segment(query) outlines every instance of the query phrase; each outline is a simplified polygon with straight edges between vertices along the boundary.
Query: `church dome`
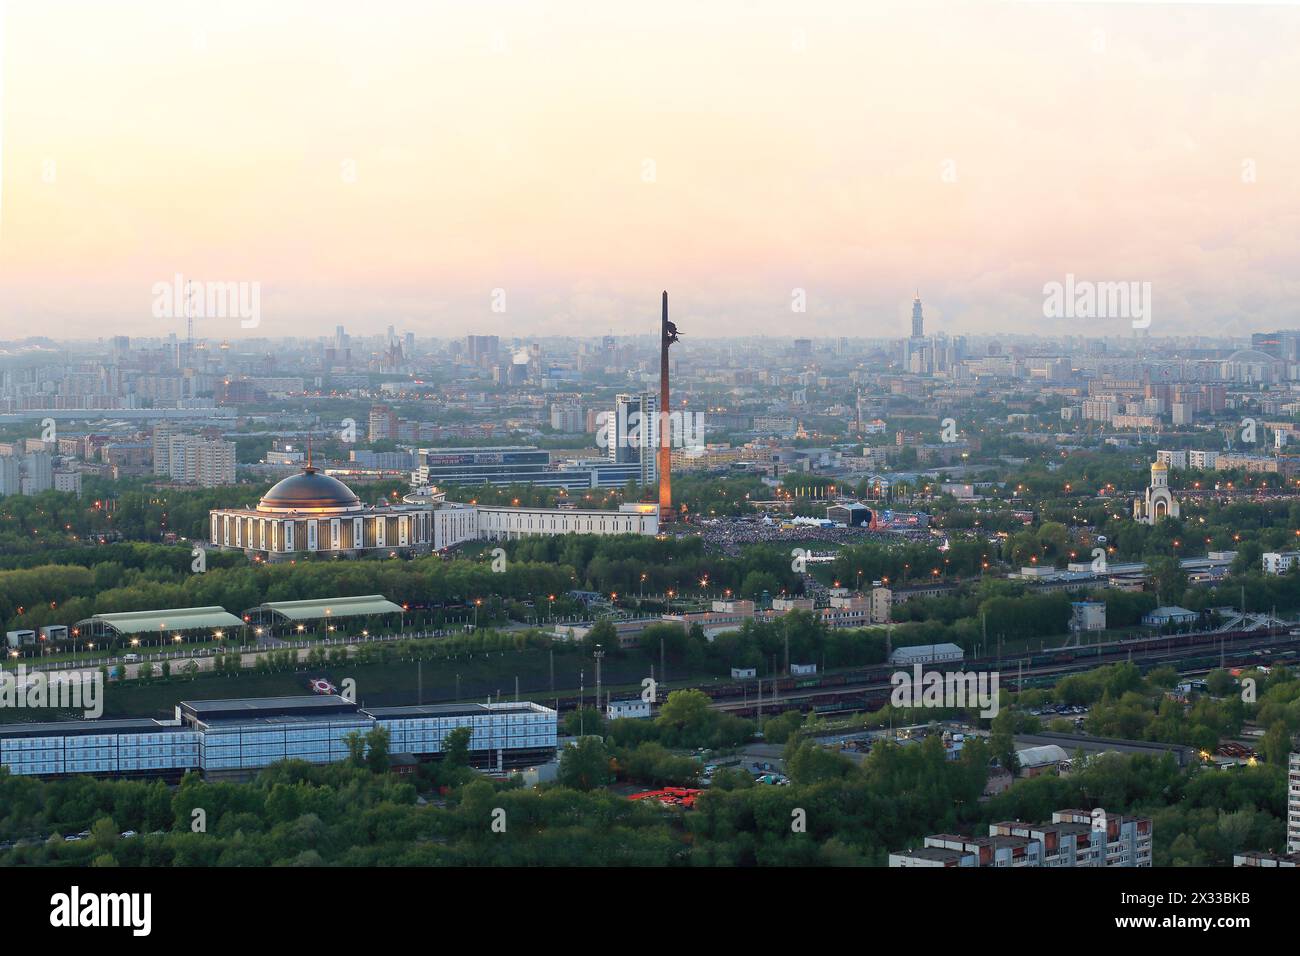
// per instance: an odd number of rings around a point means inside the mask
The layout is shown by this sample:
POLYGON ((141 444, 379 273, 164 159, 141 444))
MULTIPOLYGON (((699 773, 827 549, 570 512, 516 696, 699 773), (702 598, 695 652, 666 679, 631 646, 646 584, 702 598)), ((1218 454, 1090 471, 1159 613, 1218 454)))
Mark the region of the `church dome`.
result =
POLYGON ((262 498, 258 505, 258 510, 315 510, 326 509, 353 510, 361 507, 361 501, 349 487, 337 479, 321 473, 310 465, 303 468, 302 473, 285 478, 272 487, 262 498))

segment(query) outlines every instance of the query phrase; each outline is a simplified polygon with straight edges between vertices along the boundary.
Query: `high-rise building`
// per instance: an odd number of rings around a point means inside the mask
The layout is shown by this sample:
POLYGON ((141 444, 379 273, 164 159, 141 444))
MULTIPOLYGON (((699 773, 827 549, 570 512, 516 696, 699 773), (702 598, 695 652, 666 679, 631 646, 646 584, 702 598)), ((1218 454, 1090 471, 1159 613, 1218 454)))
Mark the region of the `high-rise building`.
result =
POLYGON ((195 483, 202 487, 215 487, 234 483, 236 476, 236 447, 234 442, 198 440, 194 444, 187 465, 192 461, 192 470, 187 470, 186 479, 195 483))
POLYGON ((53 489, 54 485, 52 462, 52 456, 47 452, 40 451, 28 454, 23 460, 23 476, 21 480, 21 490, 24 495, 35 495, 53 489))
POLYGON ((581 433, 584 429, 584 419, 582 406, 553 404, 550 409, 550 423, 553 430, 564 433, 581 433))
POLYGON ((174 424, 160 422, 154 426, 152 435, 153 457, 154 475, 171 476, 170 442, 172 437, 180 433, 174 424))
POLYGON ((493 365, 496 359, 499 349, 499 338, 494 335, 467 335, 466 340, 466 350, 470 363, 477 365, 493 365))
POLYGON ((659 439, 658 398, 653 392, 643 392, 638 394, 620 394, 616 396, 613 418, 609 425, 609 439, 608 456, 611 462, 617 464, 640 463, 639 483, 645 487, 657 481, 656 454, 659 439))
POLYGON ((1300 753, 1290 753, 1288 764, 1288 802, 1287 837, 1288 853, 1300 853, 1300 753))
POLYGON ((19 494, 21 490, 20 459, 12 455, 0 455, 0 497, 19 494))
POLYGON ((905 370, 918 374, 929 374, 936 370, 936 352, 934 346, 924 339, 924 323, 919 291, 912 305, 911 335, 904 343, 903 365, 905 370))
POLYGON ((395 440, 398 436, 398 418, 396 413, 391 407, 384 405, 375 405, 370 408, 368 428, 368 438, 370 442, 382 440, 395 440))
POLYGON ((236 447, 233 442, 207 439, 197 435, 176 433, 171 426, 160 425, 155 427, 153 436, 154 474, 167 476, 173 480, 196 484, 202 487, 213 487, 234 483, 236 476, 236 447))
POLYGON ((82 489, 81 480, 83 475, 78 471, 68 471, 64 472, 55 472, 53 476, 54 486, 55 491, 74 493, 80 496, 82 489))

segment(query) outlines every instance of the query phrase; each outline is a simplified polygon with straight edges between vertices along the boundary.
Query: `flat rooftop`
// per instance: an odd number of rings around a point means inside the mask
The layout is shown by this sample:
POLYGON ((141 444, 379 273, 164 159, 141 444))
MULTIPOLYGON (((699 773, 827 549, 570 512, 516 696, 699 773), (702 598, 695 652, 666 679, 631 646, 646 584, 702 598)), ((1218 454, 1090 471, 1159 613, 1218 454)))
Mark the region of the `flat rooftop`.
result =
POLYGON ((132 732, 170 732, 187 731, 191 728, 170 724, 163 724, 148 718, 131 718, 127 719, 92 720, 74 720, 43 722, 20 722, 0 725, 0 739, 48 736, 75 736, 132 732))
POLYGON ((464 703, 411 705, 371 708, 364 712, 378 719, 393 719, 419 717, 486 716, 514 712, 532 712, 535 706, 529 702, 520 701, 489 706, 477 703, 464 703))
POLYGON ((923 847, 904 851, 891 854, 895 856, 929 860, 938 862, 959 864, 962 859, 972 855, 971 853, 947 848, 931 847, 923 847))
POLYGON ((183 716, 195 722, 207 724, 220 721, 247 721, 271 718, 294 718, 342 716, 358 713, 357 704, 337 695, 305 695, 279 697, 182 701, 179 706, 183 716))

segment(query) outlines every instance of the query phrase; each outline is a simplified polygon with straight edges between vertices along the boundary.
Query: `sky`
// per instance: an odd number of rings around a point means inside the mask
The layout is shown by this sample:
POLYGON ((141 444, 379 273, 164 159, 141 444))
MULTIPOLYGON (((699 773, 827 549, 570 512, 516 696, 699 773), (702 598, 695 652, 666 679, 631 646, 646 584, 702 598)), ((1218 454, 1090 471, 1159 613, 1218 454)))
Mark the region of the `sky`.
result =
POLYGON ((1152 335, 1239 334, 1300 325, 1300 122, 1300 5, 887 0, 653 2, 255 2, 7 0, 0 38, 0 340, 39 334, 60 338, 184 334, 183 306, 161 304, 160 282, 235 283, 259 304, 253 327, 234 309, 196 321, 196 335, 212 340, 382 332, 388 325, 420 336, 645 334, 656 329, 660 289, 671 291, 674 319, 686 335, 905 336, 914 293, 924 300, 928 332, 1126 335, 1125 318, 1045 318, 1044 284, 1066 280, 1150 282, 1152 335))

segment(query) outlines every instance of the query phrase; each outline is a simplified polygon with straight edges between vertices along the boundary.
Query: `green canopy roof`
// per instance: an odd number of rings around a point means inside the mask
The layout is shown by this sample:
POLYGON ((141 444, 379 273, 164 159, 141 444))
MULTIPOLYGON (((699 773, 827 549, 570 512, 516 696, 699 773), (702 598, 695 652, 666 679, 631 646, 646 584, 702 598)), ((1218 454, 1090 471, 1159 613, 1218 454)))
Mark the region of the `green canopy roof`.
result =
POLYGON ((244 622, 238 617, 217 606, 204 607, 97 614, 79 623, 77 627, 99 623, 120 634, 152 633, 242 626, 244 622))
POLYGON ((341 617, 378 615, 402 612, 402 607, 390 601, 380 594, 316 600, 307 600, 268 602, 246 612, 269 611, 282 618, 293 621, 299 621, 341 617))

